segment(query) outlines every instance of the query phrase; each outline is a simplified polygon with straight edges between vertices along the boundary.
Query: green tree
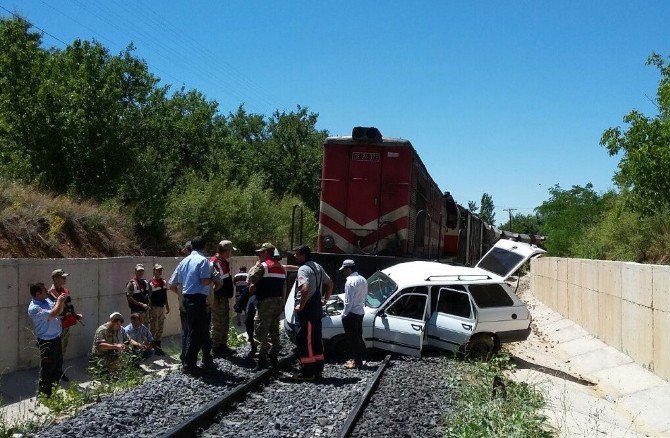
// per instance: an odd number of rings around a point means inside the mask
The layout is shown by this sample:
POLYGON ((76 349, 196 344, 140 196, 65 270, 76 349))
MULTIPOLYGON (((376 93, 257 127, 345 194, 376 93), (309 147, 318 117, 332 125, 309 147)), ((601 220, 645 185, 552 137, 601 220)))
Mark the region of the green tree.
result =
POLYGON ((543 235, 543 222, 538 214, 530 214, 526 215, 520 214, 512 215, 511 227, 509 221, 501 225, 501 229, 523 234, 530 234, 543 235))
POLYGON ((477 214, 477 212, 479 208, 476 203, 475 201, 468 201, 468 210, 474 214, 477 214))
POLYGON ((495 225, 495 215, 494 211, 495 207, 493 203, 491 195, 487 193, 483 193, 480 204, 481 206, 479 211, 479 215, 482 220, 487 223, 491 225, 495 225))
POLYGON ((659 55, 654 53, 647 59, 647 65, 652 65, 659 69, 661 76, 657 92, 656 102, 658 107, 658 115, 650 117, 634 110, 622 119, 628 126, 624 132, 620 127, 608 128, 601 137, 601 145, 606 147, 610 155, 622 154, 615 180, 619 187, 625 190, 627 203, 632 209, 645 215, 670 211, 670 65, 659 55))
POLYGON ((564 190, 558 184, 549 189, 550 199, 542 203, 536 210, 540 220, 544 223, 543 232, 547 237, 547 250, 554 256, 572 256, 572 246, 580 240, 586 230, 598 223, 606 207, 607 199, 615 195, 611 191, 601 196, 593 190, 593 185, 589 183, 583 187, 574 185, 570 190, 564 190))

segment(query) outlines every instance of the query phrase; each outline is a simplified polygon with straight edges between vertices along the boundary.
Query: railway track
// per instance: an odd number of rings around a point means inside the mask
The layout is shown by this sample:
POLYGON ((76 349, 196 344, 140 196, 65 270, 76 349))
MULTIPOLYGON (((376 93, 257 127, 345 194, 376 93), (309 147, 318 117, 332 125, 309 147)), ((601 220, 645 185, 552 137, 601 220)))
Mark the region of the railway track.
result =
MULTIPOLYGON (((240 422, 232 421, 228 418, 248 409, 253 411, 254 406, 258 407, 258 399, 249 398, 254 393, 265 392, 266 396, 260 396, 266 402, 270 401, 267 392, 278 394, 289 392, 287 388, 282 387, 284 382, 282 375, 271 368, 255 374, 249 379, 210 403, 162 435, 163 438, 176 438, 198 436, 226 436, 227 434, 239 436, 239 432, 233 426, 242 424, 240 422), (234 406, 243 399, 241 406, 234 406)), ((349 437, 377 386, 390 359, 388 354, 379 364, 374 372, 367 379, 366 384, 355 403, 349 411, 339 431, 331 429, 328 435, 344 438, 349 437)), ((310 385, 318 386, 322 382, 305 382, 303 383, 285 383, 293 388, 297 385, 301 385, 300 390, 295 393, 303 392, 310 385)), ((281 360, 279 364, 286 368, 296 358, 292 355, 281 360)), ((286 424, 286 433, 292 428, 299 428, 300 424, 286 424)), ((304 416, 294 415, 295 423, 299 423, 304 416)), ((282 434, 281 425, 274 428, 277 434, 282 434)), ((262 423, 263 418, 257 415, 257 419, 262 423)), ((327 368, 326 375, 333 370, 327 368)), ((292 404, 284 407, 290 410, 292 404)), ((325 377, 324 381, 328 382, 329 377, 325 377)), ((315 423, 323 422, 318 419, 315 423)), ((298 413, 300 404, 298 403, 298 413)))
MULTIPOLYGON (((267 370, 257 373, 250 372, 253 362, 244 358, 247 351, 243 348, 227 359, 216 359, 217 368, 196 379, 176 372, 96 403, 61 423, 49 426, 32 435, 47 437, 60 436, 150 437, 163 436, 235 437, 246 436, 283 437, 378 437, 391 430, 398 436, 443 437, 445 429, 444 421, 457 395, 449 377, 456 371, 454 362, 443 356, 425 357, 421 359, 400 356, 391 361, 371 351, 365 366, 362 370, 347 370, 337 363, 326 362, 323 379, 312 382, 293 382, 288 372, 267 370)), ((292 360, 286 347, 284 365, 292 360)))

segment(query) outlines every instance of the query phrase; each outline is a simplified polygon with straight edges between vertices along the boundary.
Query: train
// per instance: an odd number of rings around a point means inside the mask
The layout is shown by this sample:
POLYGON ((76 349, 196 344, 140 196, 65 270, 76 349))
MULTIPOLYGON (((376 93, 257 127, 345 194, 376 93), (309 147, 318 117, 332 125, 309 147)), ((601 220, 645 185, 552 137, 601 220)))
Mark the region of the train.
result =
MULTIPOLYGON (((501 238, 508 238, 535 244, 541 243, 543 237, 517 234, 499 230, 456 202, 450 191, 443 192, 432 178, 411 142, 405 139, 384 137, 376 127, 353 127, 351 136, 329 137, 324 141, 321 183, 321 192, 318 216, 318 234, 316 260, 331 269, 344 258, 352 258, 370 274, 392 264, 410 260, 434 260, 462 266, 473 266, 501 238)), ((292 224, 291 245, 294 245, 294 224, 292 224)))

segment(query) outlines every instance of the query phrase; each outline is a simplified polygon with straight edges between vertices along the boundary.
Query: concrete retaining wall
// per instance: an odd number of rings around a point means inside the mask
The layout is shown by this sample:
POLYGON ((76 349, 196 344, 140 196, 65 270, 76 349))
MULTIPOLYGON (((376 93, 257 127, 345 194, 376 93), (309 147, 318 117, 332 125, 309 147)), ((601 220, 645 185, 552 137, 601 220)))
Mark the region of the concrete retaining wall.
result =
POLYGON ((593 260, 545 257, 531 260, 532 292, 546 304, 562 315, 581 325, 592 334, 613 347, 625 353, 638 363, 666 379, 670 379, 670 343, 667 338, 670 331, 670 266, 593 260))
MULTIPOLYGON (((129 324, 129 310, 125 296, 125 284, 134 274, 134 265, 143 262, 147 270, 144 278, 151 278, 151 268, 155 262, 163 265, 166 280, 171 275, 181 258, 167 257, 122 257, 98 259, 0 259, 0 344, 0 374, 39 365, 39 355, 35 341, 32 324, 27 315, 27 307, 31 299, 28 284, 43 281, 48 288, 51 284, 51 271, 59 267, 71 274, 67 281, 76 311, 83 314, 83 324, 72 327, 66 358, 76 357, 87 354, 90 349, 94 333, 98 326, 107 321, 110 313, 120 310, 129 324)), ((168 336, 180 333, 180 326, 177 297, 174 293, 168 292, 171 311, 166 320, 164 335, 168 336)), ((256 262, 257 257, 231 257, 231 271, 237 273, 240 266, 250 267, 256 262)))

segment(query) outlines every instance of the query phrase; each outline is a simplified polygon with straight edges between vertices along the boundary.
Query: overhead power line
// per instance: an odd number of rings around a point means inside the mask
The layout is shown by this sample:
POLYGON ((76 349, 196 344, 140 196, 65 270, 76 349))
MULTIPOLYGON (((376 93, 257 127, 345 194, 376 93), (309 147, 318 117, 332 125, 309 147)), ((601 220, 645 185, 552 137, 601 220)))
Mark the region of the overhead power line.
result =
POLYGON ((13 12, 0 5, 0 8, 10 14, 16 18, 21 19, 27 22, 30 26, 35 28, 47 35, 63 44, 65 46, 69 45, 66 42, 59 38, 42 28, 29 21, 29 20, 13 12))

